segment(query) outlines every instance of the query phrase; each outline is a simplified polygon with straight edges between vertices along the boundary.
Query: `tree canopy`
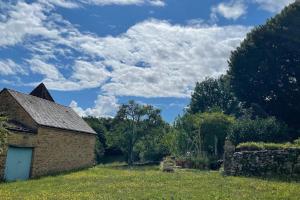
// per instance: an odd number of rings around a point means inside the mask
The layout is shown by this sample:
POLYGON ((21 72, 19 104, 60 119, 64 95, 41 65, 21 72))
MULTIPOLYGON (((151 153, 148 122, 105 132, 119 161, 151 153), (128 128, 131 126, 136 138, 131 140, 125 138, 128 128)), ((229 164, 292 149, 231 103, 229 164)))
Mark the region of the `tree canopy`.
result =
POLYGON ((246 38, 236 50, 232 54, 229 61, 229 69, 228 73, 233 90, 238 98, 249 105, 253 104, 257 104, 268 114, 284 121, 292 127, 300 128, 300 85, 299 85, 300 71, 300 3, 297 2, 287 7, 279 14, 267 21, 265 25, 259 26, 255 28, 248 34, 246 38))
POLYGON ((141 148, 153 147, 151 144, 154 144, 149 140, 153 140, 161 130, 164 124, 160 114, 160 110, 156 109, 152 106, 148 105, 140 105, 133 101, 129 101, 129 103, 121 105, 114 120, 114 130, 110 134, 110 143, 114 144, 120 147, 127 156, 128 163, 129 165, 133 164, 134 158, 134 152, 137 147, 141 148))
POLYGON ((188 111, 193 114, 216 110, 220 110, 228 114, 237 114, 238 110, 239 103, 231 91, 229 83, 227 76, 222 76, 217 79, 211 78, 207 78, 203 81, 197 83, 192 96, 188 111))

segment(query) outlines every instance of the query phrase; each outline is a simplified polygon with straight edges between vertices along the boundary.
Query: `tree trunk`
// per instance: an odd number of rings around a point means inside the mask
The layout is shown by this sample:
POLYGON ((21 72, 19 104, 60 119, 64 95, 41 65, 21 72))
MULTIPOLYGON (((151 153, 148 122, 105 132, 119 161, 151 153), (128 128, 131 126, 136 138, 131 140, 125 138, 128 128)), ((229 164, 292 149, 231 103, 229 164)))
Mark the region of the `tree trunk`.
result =
POLYGON ((132 166, 133 162, 133 146, 134 145, 130 144, 129 148, 128 151, 129 149, 128 154, 128 165, 131 166, 132 166))
POLYGON ((218 139, 216 135, 215 134, 214 139, 215 145, 214 143, 215 151, 215 156, 219 155, 218 154, 218 139))

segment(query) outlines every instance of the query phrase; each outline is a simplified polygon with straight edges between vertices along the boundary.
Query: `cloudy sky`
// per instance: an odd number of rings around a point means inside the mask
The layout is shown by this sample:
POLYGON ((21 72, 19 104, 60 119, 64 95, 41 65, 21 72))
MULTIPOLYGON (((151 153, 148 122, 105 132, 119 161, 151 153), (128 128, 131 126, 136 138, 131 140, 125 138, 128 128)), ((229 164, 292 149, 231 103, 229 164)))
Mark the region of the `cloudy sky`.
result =
POLYGON ((57 103, 73 107, 81 116, 113 116, 119 105, 133 99, 141 103, 151 104, 162 110, 163 116, 167 121, 172 121, 188 105, 190 95, 197 81, 201 81, 206 77, 216 77, 223 73, 227 70, 227 61, 231 51, 236 48, 252 27, 264 23, 267 19, 295 0, 141 0, 10 0, 0 0, 0 89, 5 87, 28 93, 40 82, 44 82, 50 90, 57 103))

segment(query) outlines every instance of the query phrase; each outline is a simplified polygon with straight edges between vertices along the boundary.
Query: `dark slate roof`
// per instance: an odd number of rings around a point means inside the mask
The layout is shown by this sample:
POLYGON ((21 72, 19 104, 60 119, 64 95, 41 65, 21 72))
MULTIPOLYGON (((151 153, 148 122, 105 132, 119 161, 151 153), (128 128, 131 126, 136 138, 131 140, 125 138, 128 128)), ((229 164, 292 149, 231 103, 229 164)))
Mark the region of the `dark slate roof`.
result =
POLYGON ((87 133, 96 134, 94 130, 79 116, 75 112, 74 110, 69 107, 63 106, 53 102, 41 98, 11 90, 8 89, 8 91, 17 101, 34 120, 39 125, 70 130, 87 133))
POLYGON ((55 102, 51 95, 50 94, 46 87, 43 83, 39 84, 30 94, 30 95, 45 99, 50 101, 55 102))

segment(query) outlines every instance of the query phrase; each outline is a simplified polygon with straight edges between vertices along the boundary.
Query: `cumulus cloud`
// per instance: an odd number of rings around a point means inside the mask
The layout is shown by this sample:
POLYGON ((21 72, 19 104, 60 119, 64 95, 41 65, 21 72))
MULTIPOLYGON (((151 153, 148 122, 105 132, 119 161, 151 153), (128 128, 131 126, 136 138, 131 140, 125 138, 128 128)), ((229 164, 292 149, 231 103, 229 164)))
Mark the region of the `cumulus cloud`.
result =
POLYGON ((255 3, 258 4, 261 9, 271 12, 275 13, 280 11, 286 6, 296 1, 294 0, 252 0, 254 4, 255 3))
POLYGON ((62 79, 63 77, 63 76, 54 65, 53 65, 46 63, 37 57, 26 61, 31 65, 31 71, 34 73, 36 73, 44 75, 49 79, 56 80, 62 79))
POLYGON ((249 30, 249 27, 237 26, 227 26, 223 27, 213 26, 187 26, 173 25, 165 21, 150 20, 137 24, 132 27, 125 33, 116 37, 106 37, 92 43, 84 43, 84 48, 92 54, 101 55, 104 59, 103 64, 112 67, 111 80, 102 87, 103 91, 110 94, 117 95, 152 97, 185 97, 190 95, 196 81, 200 81, 207 76, 217 76, 225 72, 227 68, 227 60, 231 52, 240 42, 249 30))
POLYGON ((69 106, 82 117, 90 116, 99 117, 113 117, 116 113, 119 107, 119 105, 117 99, 113 96, 105 96, 99 95, 94 103, 95 104, 93 108, 89 108, 85 109, 81 108, 76 101, 72 101, 69 106))
POLYGON ((53 5, 66 8, 76 8, 80 7, 80 4, 78 2, 70 0, 37 0, 41 3, 47 4, 49 5, 53 5))
POLYGON ((227 19, 237 20, 237 19, 246 14, 247 10, 247 6, 246 6, 244 1, 236 0, 232 0, 232 1, 225 3, 223 2, 219 4, 216 6, 212 7, 211 17, 213 20, 217 20, 218 16, 221 16, 227 19))
POLYGON ((39 4, 35 3, 31 4, 28 4, 24 2, 18 2, 15 6, 11 6, 6 16, 7 20, 3 22, 0 22, 0 46, 5 46, 14 45, 23 41, 26 36, 31 35, 29 36, 41 35, 54 38, 58 35, 56 31, 52 31, 46 28, 43 24, 43 20, 47 19, 43 11, 43 6, 39 4))
POLYGON ((100 6, 113 5, 143 5, 160 6, 164 6, 165 4, 164 0, 39 0, 39 2, 44 4, 57 6, 67 8, 77 8, 81 7, 85 5, 96 5, 100 6))
POLYGON ((230 0, 232 1, 222 2, 217 5, 213 6, 211 10, 211 19, 214 21, 218 20, 218 17, 221 16, 227 19, 230 19, 235 20, 243 16, 247 13, 247 5, 252 4, 257 5, 260 9, 273 13, 277 13, 281 11, 284 7, 296 1, 294 0, 230 0))
POLYGON ((12 7, 12 11, 8 12, 8 20, 0 25, 5 31, 5 37, 1 38, 3 46, 14 45, 22 42, 31 53, 32 57, 26 59, 31 72, 40 74, 44 76, 43 80, 51 89, 60 90, 77 90, 100 87, 103 94, 117 96, 168 97, 188 97, 196 82, 202 80, 208 76, 217 76, 225 72, 227 68, 227 60, 232 50, 237 46, 251 28, 242 26, 211 26, 203 24, 181 26, 164 21, 152 19, 137 24, 129 28, 125 33, 115 36, 100 37, 94 34, 80 32, 77 28, 57 14, 50 13, 51 9, 47 6, 37 3, 30 4, 22 2, 12 7), (17 32, 18 37, 15 36, 16 29, 12 28, 7 24, 16 24, 21 27, 17 32), (65 66, 65 59, 68 59, 69 66, 65 66), (23 12, 29 12, 28 16, 23 12), (14 38, 12 43, 10 38, 14 38))
POLYGON ((10 59, 3 59, 5 60, 0 60, 0 75, 9 75, 22 74, 26 74, 26 71, 19 65, 10 59))

